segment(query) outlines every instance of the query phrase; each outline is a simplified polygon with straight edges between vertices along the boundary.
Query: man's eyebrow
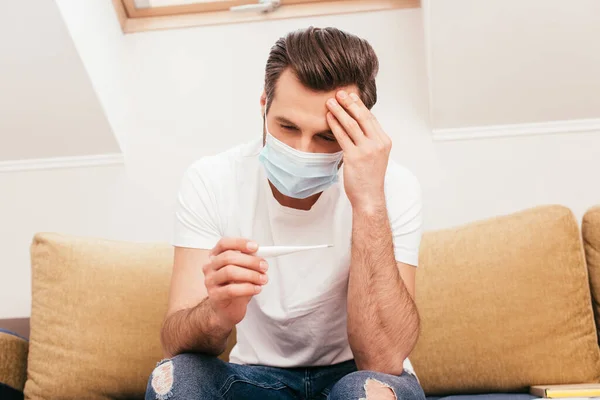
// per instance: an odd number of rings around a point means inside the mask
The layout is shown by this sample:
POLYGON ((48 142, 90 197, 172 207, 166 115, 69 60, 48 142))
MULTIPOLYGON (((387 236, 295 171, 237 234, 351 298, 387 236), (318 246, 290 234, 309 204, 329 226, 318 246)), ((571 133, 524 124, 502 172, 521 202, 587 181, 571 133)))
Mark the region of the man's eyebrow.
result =
POLYGON ((298 126, 293 122, 289 120, 284 117, 278 116, 275 117, 275 118, 277 122, 287 125, 293 126, 296 127, 298 126))
MULTIPOLYGON (((293 122, 284 117, 280 116, 276 116, 275 119, 278 122, 282 124, 292 126, 296 128, 298 128, 298 126, 293 122)), ((317 135, 326 135, 335 136, 331 130, 325 130, 317 133, 317 135)))
POLYGON ((335 136, 331 130, 327 130, 319 132, 318 131, 317 135, 324 135, 335 136))

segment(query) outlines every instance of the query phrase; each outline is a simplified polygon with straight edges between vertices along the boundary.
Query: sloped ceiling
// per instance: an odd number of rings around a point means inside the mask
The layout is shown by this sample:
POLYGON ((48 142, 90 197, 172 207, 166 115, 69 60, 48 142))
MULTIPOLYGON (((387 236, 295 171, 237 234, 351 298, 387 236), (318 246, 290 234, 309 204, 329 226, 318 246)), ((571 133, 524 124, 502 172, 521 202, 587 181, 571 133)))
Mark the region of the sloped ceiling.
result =
POLYGON ((45 0, 25 1, 0 1, 0 161, 120 153, 119 145, 113 133, 64 23, 54 2, 45 0))
POLYGON ((600 118, 600 0, 424 0, 423 5, 427 40, 433 127, 437 129, 600 118))

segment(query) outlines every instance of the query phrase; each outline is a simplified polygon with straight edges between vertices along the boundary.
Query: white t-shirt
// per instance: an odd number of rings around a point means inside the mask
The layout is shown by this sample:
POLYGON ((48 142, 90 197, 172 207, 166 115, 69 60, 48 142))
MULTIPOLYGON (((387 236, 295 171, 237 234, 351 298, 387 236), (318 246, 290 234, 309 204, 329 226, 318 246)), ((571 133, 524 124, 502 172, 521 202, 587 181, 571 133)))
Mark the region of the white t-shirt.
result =
MULTIPOLYGON (((284 207, 273 197, 265 172, 257 157, 263 144, 260 138, 219 154, 199 159, 188 168, 182 180, 176 208, 174 246, 204 249, 211 249, 221 237, 243 237, 257 242, 259 246, 280 245, 307 245, 334 244, 331 248, 303 252, 267 259, 269 281, 249 303, 246 316, 237 326, 237 342, 230 355, 230 362, 242 364, 257 364, 278 367, 292 367, 329 365, 353 359, 347 336, 347 313, 346 309, 351 245, 352 215, 351 205, 343 188, 343 170, 339 172, 340 181, 324 191, 312 208, 307 211, 284 207)), ((422 227, 420 187, 415 175, 391 160, 388 165, 385 182, 386 201, 392 230, 395 256, 397 261, 417 266, 422 227)), ((406 358, 404 368, 414 373, 411 363, 406 358)))

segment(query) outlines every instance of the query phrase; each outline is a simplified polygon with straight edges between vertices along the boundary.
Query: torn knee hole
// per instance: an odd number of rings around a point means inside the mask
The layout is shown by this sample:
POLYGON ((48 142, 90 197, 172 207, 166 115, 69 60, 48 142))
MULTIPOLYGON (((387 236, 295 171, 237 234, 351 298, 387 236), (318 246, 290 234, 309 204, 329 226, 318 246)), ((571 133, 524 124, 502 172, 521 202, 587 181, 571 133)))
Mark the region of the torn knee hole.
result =
POLYGON ((152 380, 151 384, 153 389, 156 394, 157 400, 164 400, 169 399, 172 395, 172 390, 174 377, 173 370, 174 370, 173 363, 170 359, 156 367, 152 374, 152 380))
POLYGON ((382 382, 372 378, 368 378, 364 386, 366 398, 363 400, 397 400, 396 394, 390 386, 382 382))

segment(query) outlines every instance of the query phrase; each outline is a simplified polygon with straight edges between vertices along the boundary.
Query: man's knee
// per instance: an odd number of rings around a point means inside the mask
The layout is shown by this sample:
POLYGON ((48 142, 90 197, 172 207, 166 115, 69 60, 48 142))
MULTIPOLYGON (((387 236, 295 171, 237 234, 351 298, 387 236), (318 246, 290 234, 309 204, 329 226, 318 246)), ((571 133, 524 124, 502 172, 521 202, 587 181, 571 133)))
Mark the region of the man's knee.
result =
POLYGON ((331 399, 347 399, 372 400, 423 400, 424 396, 420 387, 416 390, 414 382, 406 381, 406 385, 403 381, 398 382, 399 377, 392 376, 377 372, 363 370, 351 373, 345 376, 335 384, 330 395, 331 399), (390 380, 390 383, 385 382, 390 380))
POLYGON ((388 385, 373 378, 367 378, 366 382, 364 386, 365 392, 365 396, 366 400, 396 400, 397 398, 392 388, 388 385))
POLYGON ((170 359, 166 359, 159 362, 149 378, 146 394, 146 400, 164 400, 176 397, 175 394, 179 394, 188 393, 201 390, 206 391, 212 391, 217 389, 209 387, 218 384, 217 374, 221 370, 223 362, 215 357, 198 354, 189 354, 185 353, 176 356, 170 359))

